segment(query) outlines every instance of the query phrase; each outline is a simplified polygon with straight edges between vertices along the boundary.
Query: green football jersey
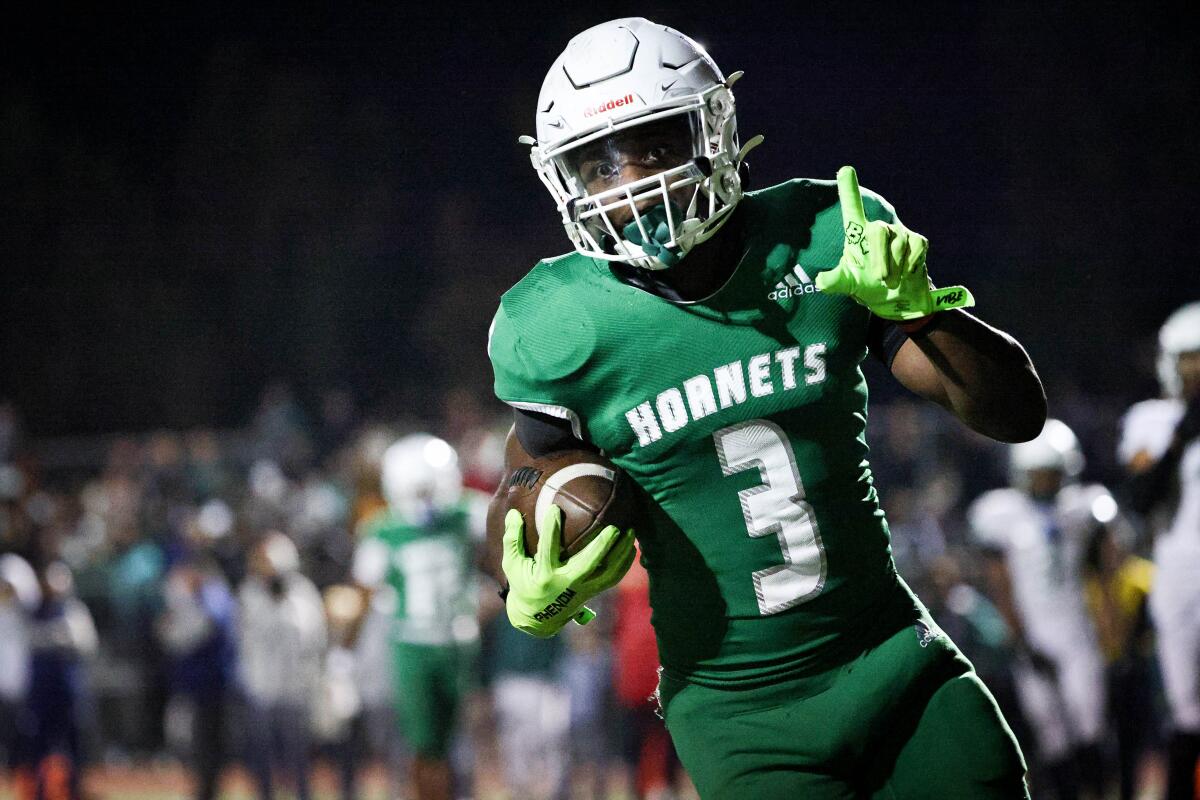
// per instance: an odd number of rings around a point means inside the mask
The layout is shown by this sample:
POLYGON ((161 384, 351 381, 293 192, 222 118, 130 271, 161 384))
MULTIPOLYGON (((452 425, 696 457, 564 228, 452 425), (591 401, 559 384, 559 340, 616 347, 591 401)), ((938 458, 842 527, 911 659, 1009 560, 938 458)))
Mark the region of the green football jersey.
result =
MULTIPOLYGON (((814 286, 815 275, 838 264, 844 238, 835 182, 799 179, 747 195, 736 210, 745 252, 728 284, 706 301, 676 304, 619 280, 607 263, 574 254, 541 262, 503 297, 488 340, 497 396, 512 406, 568 418, 579 436, 597 445, 634 480, 646 500, 646 518, 637 530, 651 582, 651 604, 662 664, 670 673, 695 682, 722 685, 765 681, 819 670, 863 646, 866 634, 893 619, 915 619, 912 599, 896 578, 886 524, 872 481, 866 440, 867 388, 860 366, 866 355, 869 312, 849 298, 822 294, 814 286)), ((869 218, 895 221, 895 214, 881 197, 863 192, 869 218)))
POLYGON ((388 589, 382 600, 393 616, 393 637, 395 641, 412 644, 437 645, 471 642, 477 640, 476 599, 477 588, 473 567, 471 518, 465 509, 456 509, 426 526, 413 525, 386 511, 367 523, 365 534, 357 549, 353 571, 355 580, 365 586, 388 589))

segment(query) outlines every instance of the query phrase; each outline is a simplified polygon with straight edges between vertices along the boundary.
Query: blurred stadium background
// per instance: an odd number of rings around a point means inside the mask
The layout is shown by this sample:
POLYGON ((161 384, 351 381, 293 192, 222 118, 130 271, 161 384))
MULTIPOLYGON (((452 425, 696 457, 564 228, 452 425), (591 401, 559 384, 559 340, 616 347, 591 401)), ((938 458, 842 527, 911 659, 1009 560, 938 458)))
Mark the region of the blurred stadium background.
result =
MULTIPOLYGON (((477 489, 492 488, 507 414, 491 395, 485 333, 499 295, 536 260, 568 245, 522 147, 544 71, 572 34, 603 19, 636 13, 676 27, 702 41, 726 70, 745 69, 737 94, 742 134, 768 137, 752 159, 754 183, 763 186, 795 176, 831 177, 845 163, 892 202, 907 225, 929 237, 937 276, 972 288, 982 317, 1019 337, 1043 374, 1053 414, 1076 430, 1087 458, 1086 479, 1120 487, 1115 445, 1120 415, 1134 401, 1155 396, 1155 332, 1171 310, 1200 296, 1188 205, 1200 182, 1194 135, 1200 121, 1200 37, 1182 7, 1059 3, 785 10, 780 5, 619 4, 478 11, 453 4, 342 6, 321 11, 212 5, 146 15, 112 9, 9 20, 0 86, 0 242, 0 550, 39 566, 47 587, 77 601, 70 633, 78 655, 70 713, 78 731, 84 793, 95 798, 175 798, 191 793, 195 696, 221 697, 230 738, 223 798, 255 796, 246 757, 254 724, 235 677, 215 689, 181 668, 170 595, 201 552, 232 609, 251 549, 266 531, 280 530, 296 544, 302 573, 319 590, 348 583, 357 525, 379 506, 377 462, 383 447, 404 431, 431 430, 457 446, 477 489)), ((980 492, 1006 484, 1005 451, 914 400, 870 363, 872 459, 901 571, 936 606, 941 582, 978 584, 963 511, 980 492)), ((531 654, 491 623, 483 636, 490 655, 456 760, 484 797, 506 796, 491 688, 506 667, 543 675, 547 692, 576 700, 562 712, 597 744, 565 753, 577 797, 596 779, 615 797, 662 766, 654 753, 626 757, 621 742, 620 659, 610 623, 531 654)), ((337 797, 345 764, 357 769, 362 797, 397 797, 405 746, 388 718, 386 666, 355 650, 360 698, 354 714, 329 710, 309 742, 317 797, 337 797)), ((977 644, 976 664, 1005 681, 1004 635, 977 644)), ((207 662, 239 673, 232 622, 228 647, 207 662)), ((1151 740, 1142 782, 1150 798, 1159 784, 1151 740)), ((0 772, 0 799, 14 796, 12 774, 0 772)), ((336 611, 329 611, 327 646, 337 646, 336 611)), ((1140 527, 1130 552, 1149 553, 1140 527)))

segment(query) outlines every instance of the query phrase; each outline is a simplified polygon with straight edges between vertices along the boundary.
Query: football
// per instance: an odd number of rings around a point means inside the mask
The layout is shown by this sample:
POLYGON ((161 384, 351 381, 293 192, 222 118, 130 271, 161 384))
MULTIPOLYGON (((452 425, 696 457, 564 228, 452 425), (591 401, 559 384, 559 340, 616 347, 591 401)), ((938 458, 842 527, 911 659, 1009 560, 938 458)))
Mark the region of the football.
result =
POLYGON ((626 531, 632 524, 633 498, 628 477, 610 461, 597 453, 585 450, 566 450, 530 460, 514 468, 506 480, 506 508, 520 510, 525 520, 525 548, 528 555, 536 553, 539 534, 537 526, 549 505, 558 504, 563 514, 560 558, 565 561, 578 552, 609 524, 626 531))

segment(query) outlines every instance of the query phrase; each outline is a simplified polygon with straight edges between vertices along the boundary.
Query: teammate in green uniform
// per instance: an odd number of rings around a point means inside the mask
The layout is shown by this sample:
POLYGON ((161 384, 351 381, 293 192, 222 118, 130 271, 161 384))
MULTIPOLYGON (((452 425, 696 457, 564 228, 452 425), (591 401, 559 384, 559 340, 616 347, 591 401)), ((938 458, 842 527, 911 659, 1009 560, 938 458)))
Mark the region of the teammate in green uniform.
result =
POLYGON ((451 800, 452 776, 447 754, 460 705, 474 682, 478 644, 477 602, 474 552, 482 527, 463 502, 462 481, 454 449, 442 440, 423 433, 402 438, 385 451, 382 463, 382 485, 389 508, 369 523, 354 558, 354 581, 374 594, 373 601, 389 608, 393 618, 393 675, 397 716, 406 740, 413 751, 411 778, 419 800, 451 800))
MULTIPOLYGON (((634 479, 646 510, 636 534, 644 552, 661 660, 660 703, 680 756, 704 798, 1017 798, 1025 796, 1023 757, 988 691, 896 573, 865 443, 867 388, 859 365, 869 352, 884 361, 905 387, 942 405, 977 432, 1005 441, 1029 440, 1042 429, 1046 405, 1039 378, 1017 341, 960 310, 974 301, 962 286, 935 290, 926 272, 926 240, 904 227, 884 199, 859 189, 854 170, 845 167, 834 181, 800 179, 743 195, 744 158, 761 136, 739 145, 731 84, 701 48, 679 32, 637 18, 597 25, 573 38, 545 79, 538 105, 536 139, 525 137, 534 165, 555 200, 576 252, 541 262, 503 297, 488 340, 497 395, 516 410, 511 446, 520 458, 580 445, 601 450, 634 479)), ((507 612, 514 625, 537 635, 552 635, 597 592, 617 582, 628 562, 631 533, 611 528, 565 564, 552 544, 524 553, 521 515, 511 511, 488 537, 507 582, 507 612)), ((559 517, 555 509, 542 522, 543 543, 556 537, 559 517)))

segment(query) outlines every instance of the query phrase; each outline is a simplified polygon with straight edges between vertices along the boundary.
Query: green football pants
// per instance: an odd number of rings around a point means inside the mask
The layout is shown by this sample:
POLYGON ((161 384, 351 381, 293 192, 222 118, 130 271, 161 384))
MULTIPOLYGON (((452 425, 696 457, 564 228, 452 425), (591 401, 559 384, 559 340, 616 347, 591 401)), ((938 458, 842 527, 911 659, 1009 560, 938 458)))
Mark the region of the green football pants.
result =
POLYGON ((436 646, 395 643, 393 647, 393 669, 396 713, 403 736, 416 755, 431 758, 442 758, 446 755, 462 701, 474 685, 476 650, 474 646, 436 646))
POLYGON ((955 646, 926 618, 925 623, 907 626, 852 661, 818 675, 751 689, 727 690, 663 680, 666 721, 681 760, 704 800, 848 800, 855 798, 902 800, 961 798, 1007 800, 1028 799, 1023 755, 993 698, 955 646))

